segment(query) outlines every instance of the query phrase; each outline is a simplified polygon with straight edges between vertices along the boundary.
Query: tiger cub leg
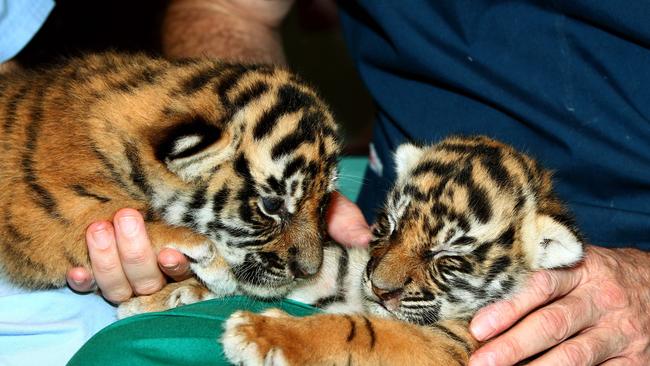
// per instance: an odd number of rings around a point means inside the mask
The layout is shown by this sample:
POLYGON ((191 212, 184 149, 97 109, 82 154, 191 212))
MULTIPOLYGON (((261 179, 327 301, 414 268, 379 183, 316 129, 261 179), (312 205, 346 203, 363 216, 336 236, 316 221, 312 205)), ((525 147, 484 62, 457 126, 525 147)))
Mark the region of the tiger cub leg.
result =
POLYGON ((433 365, 466 365, 472 351, 478 347, 478 343, 472 338, 467 329, 467 322, 446 321, 427 327, 419 326, 396 320, 358 315, 345 315, 323 314, 299 318, 290 316, 277 309, 273 309, 259 315, 247 312, 238 312, 232 315, 226 323, 222 341, 226 357, 235 364, 252 365, 433 365))
POLYGON ((202 281, 192 278, 180 282, 167 284, 163 289, 150 295, 137 296, 121 304, 118 308, 118 318, 123 318, 141 313, 167 310, 175 307, 230 294, 233 290, 227 264, 217 252, 209 239, 189 229, 182 227, 172 227, 160 222, 148 222, 147 231, 156 252, 165 247, 173 248, 178 250, 187 256, 191 263, 191 268, 202 281), (204 283, 210 283, 215 292, 211 291, 204 283))
POLYGON ((195 278, 190 278, 180 282, 175 282, 167 284, 164 288, 154 294, 135 297, 119 305, 117 312, 118 318, 121 319, 141 313, 163 311, 181 306, 186 305, 213 298, 216 296, 195 278))

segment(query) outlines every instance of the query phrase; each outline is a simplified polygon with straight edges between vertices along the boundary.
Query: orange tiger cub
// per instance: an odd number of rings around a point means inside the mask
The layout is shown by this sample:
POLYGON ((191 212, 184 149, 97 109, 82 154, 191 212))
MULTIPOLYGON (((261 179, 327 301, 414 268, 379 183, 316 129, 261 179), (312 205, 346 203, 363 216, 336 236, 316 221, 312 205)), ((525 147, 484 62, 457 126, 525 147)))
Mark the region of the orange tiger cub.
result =
POLYGON ((321 314, 297 319, 275 309, 259 315, 238 311, 227 320, 222 340, 226 357, 238 365, 466 365, 471 354, 479 345, 469 332, 468 322, 478 309, 492 302, 511 296, 533 271, 571 266, 583 257, 583 241, 566 209, 553 193, 551 175, 529 157, 504 144, 486 137, 450 137, 432 146, 422 147, 406 144, 399 147, 395 155, 398 178, 374 227, 374 238, 366 256, 351 251, 347 263, 345 287, 336 301, 350 305, 346 308, 329 303, 326 312, 343 314, 321 314))
POLYGON ((33 289, 65 286, 65 271, 74 266, 90 266, 83 233, 91 222, 110 219, 119 208, 132 207, 144 213, 146 226, 155 248, 173 247, 187 255, 198 280, 188 282, 219 295, 237 291, 263 297, 282 296, 292 288, 296 279, 316 274, 322 262, 322 229, 328 193, 333 190, 338 152, 337 127, 327 107, 312 89, 290 72, 274 66, 234 64, 206 59, 171 61, 144 56, 107 53, 71 59, 53 67, 36 70, 15 70, 0 75, 0 229, 0 274, 16 284, 33 289))

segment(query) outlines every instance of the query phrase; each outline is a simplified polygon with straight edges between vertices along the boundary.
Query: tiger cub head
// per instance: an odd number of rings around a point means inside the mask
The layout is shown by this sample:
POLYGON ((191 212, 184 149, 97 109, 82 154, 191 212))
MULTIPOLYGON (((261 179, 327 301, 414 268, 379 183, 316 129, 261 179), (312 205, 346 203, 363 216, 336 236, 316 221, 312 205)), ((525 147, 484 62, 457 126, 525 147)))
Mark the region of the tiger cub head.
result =
POLYGON ((375 225, 370 257, 363 280, 363 289, 368 309, 376 314, 394 317, 416 324, 430 324, 441 319, 468 319, 482 306, 511 295, 533 270, 572 266, 581 259, 583 254, 582 240, 567 211, 553 193, 550 173, 539 166, 534 160, 506 145, 486 137, 452 137, 430 147, 422 147, 406 144, 399 147, 395 155, 398 178, 375 225))
POLYGON ((105 98, 107 107, 94 109, 99 118, 119 121, 121 129, 132 131, 149 143, 138 152, 143 157, 144 175, 156 183, 147 185, 153 210, 168 224, 189 227, 210 238, 211 245, 198 248, 177 247, 191 259, 194 272, 214 291, 234 277, 237 287, 251 295, 265 297, 281 296, 293 286, 297 278, 310 277, 320 269, 323 254, 324 216, 330 192, 334 190, 339 149, 337 126, 328 108, 315 92, 293 74, 279 67, 263 65, 241 65, 201 59, 176 62, 158 61, 153 64, 146 60, 133 67, 132 73, 144 79, 135 87, 126 84, 125 91, 112 98, 105 98), (216 257, 224 259, 228 266, 228 278, 222 278, 213 265, 216 257), (151 88, 147 88, 147 78, 157 80, 151 88), (125 106, 117 111, 114 105, 125 106))

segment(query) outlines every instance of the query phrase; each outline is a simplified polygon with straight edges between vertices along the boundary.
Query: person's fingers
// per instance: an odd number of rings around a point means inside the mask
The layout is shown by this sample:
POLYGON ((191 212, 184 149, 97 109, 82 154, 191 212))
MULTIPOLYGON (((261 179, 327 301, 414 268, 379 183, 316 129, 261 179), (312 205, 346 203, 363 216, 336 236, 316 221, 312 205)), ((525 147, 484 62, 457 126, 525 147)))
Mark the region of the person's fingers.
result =
POLYGON ((508 300, 501 301, 483 308, 475 315, 470 324, 470 331, 477 340, 484 341, 504 331, 528 313, 552 300, 568 293, 576 287, 580 281, 580 275, 578 271, 565 271, 540 271, 535 273, 521 291, 508 300))
POLYGON ((164 248, 158 255, 158 263, 162 271, 168 276, 177 281, 181 281, 188 278, 192 275, 189 264, 189 262, 184 255, 176 250, 169 248, 164 248))
POLYGON ((151 294, 160 290, 165 285, 165 280, 157 264, 157 259, 152 247, 145 229, 143 218, 137 210, 129 209, 121 209, 115 215, 113 221, 115 228, 118 251, 121 261, 123 270, 135 294, 142 295, 151 294))
POLYGON ((92 291, 96 288, 95 284, 94 279, 91 272, 85 268, 81 267, 75 267, 68 270, 66 277, 67 282, 70 288, 78 292, 88 292, 92 291))
POLYGON ((617 357, 610 359, 600 364, 600 366, 628 366, 633 365, 632 361, 624 357, 617 357))
POLYGON ((330 236, 337 242, 350 247, 363 247, 367 246, 372 237, 370 229, 363 215, 357 205, 338 192, 331 192, 332 195, 327 214, 327 230, 330 236))
POLYGON ((474 366, 485 365, 510 365, 555 346, 582 330, 592 326, 599 320, 600 312, 595 307, 590 296, 584 291, 580 292, 576 291, 532 313, 512 328, 499 337, 485 345, 474 354, 470 365, 474 366), (488 358, 492 363, 488 363, 488 358), (481 362, 482 357, 485 361, 481 362))
POLYGON ((90 225, 86 232, 86 240, 95 281, 102 292, 102 296, 109 301, 114 303, 118 303, 128 300, 132 295, 132 290, 122 268, 115 238, 115 232, 110 222, 97 222, 90 225))
POLYGON ((598 365, 618 354, 624 348, 625 340, 610 329, 602 328, 593 328, 575 337, 561 343, 528 365, 533 366, 554 365, 561 366, 588 365, 598 365))

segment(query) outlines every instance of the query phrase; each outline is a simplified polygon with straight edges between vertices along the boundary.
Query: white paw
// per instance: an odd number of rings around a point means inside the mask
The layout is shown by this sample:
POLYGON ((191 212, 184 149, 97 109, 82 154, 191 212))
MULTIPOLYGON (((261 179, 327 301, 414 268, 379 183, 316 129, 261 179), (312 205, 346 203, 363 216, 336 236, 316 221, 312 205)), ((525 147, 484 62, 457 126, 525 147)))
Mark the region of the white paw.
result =
POLYGON ((142 302, 136 297, 129 300, 120 304, 117 309, 117 319, 123 319, 135 315, 147 312, 147 310, 142 306, 142 302))
POLYGON ((215 298, 215 296, 212 292, 206 291, 197 291, 195 287, 189 286, 181 286, 170 293, 169 297, 167 300, 167 309, 175 308, 180 306, 192 304, 197 302, 215 298))
POLYGON ((225 324, 225 330, 221 339, 224 353, 227 359, 234 364, 249 366, 287 366, 288 363, 282 351, 277 348, 270 348, 265 355, 261 354, 259 347, 255 342, 246 335, 244 328, 251 327, 252 323, 251 314, 245 313, 240 311, 232 314, 225 324))

